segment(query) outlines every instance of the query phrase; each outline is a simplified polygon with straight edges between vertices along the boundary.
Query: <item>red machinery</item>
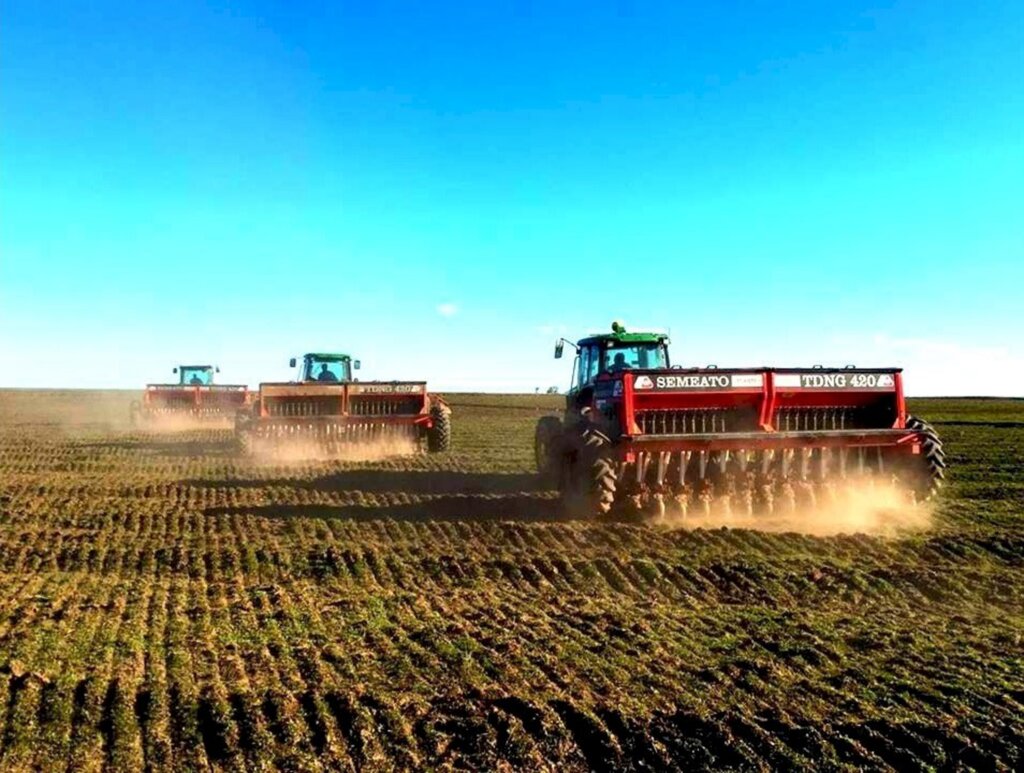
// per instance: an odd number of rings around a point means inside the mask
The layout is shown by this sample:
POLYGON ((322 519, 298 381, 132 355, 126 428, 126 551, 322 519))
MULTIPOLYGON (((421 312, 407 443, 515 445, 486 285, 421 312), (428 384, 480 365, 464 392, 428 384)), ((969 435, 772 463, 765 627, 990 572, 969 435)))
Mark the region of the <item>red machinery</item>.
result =
POLYGON ((226 385, 214 383, 214 374, 220 372, 218 367, 207 365, 182 365, 172 371, 180 376, 177 384, 147 384, 141 401, 133 402, 131 408, 131 421, 134 426, 146 425, 175 424, 182 420, 200 425, 210 422, 224 422, 230 425, 237 411, 250 403, 250 393, 245 385, 226 385))
POLYGON ((670 501, 684 510, 692 503, 726 496, 751 511, 814 499, 815 489, 841 478, 863 475, 895 481, 918 501, 929 498, 941 484, 946 464, 941 444, 933 428, 907 414, 900 369, 761 368, 757 369, 671 368, 668 363, 667 337, 659 334, 629 334, 617 325, 612 333, 579 341, 578 380, 569 394, 565 418, 543 417, 537 428, 537 457, 540 470, 557 482, 568 507, 577 513, 604 514, 623 503, 662 514, 670 501), (622 351, 633 360, 611 365, 622 351))
POLYGON ((236 433, 242 452, 249 453, 265 448, 272 450, 290 445, 305 445, 329 453, 352 447, 373 445, 423 447, 432 452, 449 450, 451 440, 451 411, 439 396, 428 393, 426 382, 361 382, 353 380, 352 369, 360 366, 346 354, 307 354, 303 359, 298 382, 262 383, 252 408, 237 413, 236 433))

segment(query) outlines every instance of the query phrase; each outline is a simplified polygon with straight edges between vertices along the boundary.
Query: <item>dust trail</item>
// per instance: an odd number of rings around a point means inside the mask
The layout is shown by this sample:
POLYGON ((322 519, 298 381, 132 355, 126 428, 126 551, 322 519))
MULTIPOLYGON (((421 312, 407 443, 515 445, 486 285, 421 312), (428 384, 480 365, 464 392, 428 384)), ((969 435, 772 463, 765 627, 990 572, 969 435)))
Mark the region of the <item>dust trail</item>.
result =
POLYGON ((188 414, 161 414, 148 417, 138 425, 137 429, 147 431, 170 433, 204 430, 234 429, 234 419, 233 415, 219 416, 199 416, 188 414))
POLYGON ((73 390, 52 389, 48 390, 0 390, 0 435, 17 434, 37 441, 65 437, 91 437, 122 432, 129 428, 129 406, 138 393, 125 390, 73 390))
POLYGON ((252 457, 256 463, 289 464, 313 461, 341 461, 362 462, 377 461, 394 457, 414 455, 418 452, 418 442, 409 438, 396 438, 367 442, 340 444, 336 449, 329 449, 318 443, 310 442, 292 441, 272 447, 268 445, 257 444, 252 457))
POLYGON ((868 478, 849 480, 828 486, 816 485, 811 492, 804 491, 796 503, 776 500, 772 512, 745 512, 746 508, 731 501, 714 501, 707 510, 692 505, 685 515, 669 506, 663 523, 675 528, 741 528, 772 532, 796 532, 819 536, 857 533, 890 537, 929 529, 933 523, 934 508, 930 502, 914 503, 909 494, 889 481, 868 478))

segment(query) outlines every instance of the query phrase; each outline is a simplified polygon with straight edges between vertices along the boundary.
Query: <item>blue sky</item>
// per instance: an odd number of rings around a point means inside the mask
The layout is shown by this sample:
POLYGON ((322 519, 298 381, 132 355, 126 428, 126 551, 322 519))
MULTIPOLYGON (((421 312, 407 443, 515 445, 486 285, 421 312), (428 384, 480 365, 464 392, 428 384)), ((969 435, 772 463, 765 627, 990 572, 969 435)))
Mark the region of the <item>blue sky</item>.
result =
POLYGON ((909 392, 1024 394, 1024 56, 1024 5, 1014 2, 814 2, 656 3, 652 2, 334 3, 37 3, 2 0, 0 29, 0 386, 133 386, 164 378, 178 361, 217 361, 226 380, 251 383, 288 377, 287 357, 309 350, 346 349, 364 360, 364 377, 426 378, 443 389, 528 390, 568 382, 568 362, 551 360, 551 340, 607 327, 613 318, 672 330, 676 363, 906 365, 909 392))

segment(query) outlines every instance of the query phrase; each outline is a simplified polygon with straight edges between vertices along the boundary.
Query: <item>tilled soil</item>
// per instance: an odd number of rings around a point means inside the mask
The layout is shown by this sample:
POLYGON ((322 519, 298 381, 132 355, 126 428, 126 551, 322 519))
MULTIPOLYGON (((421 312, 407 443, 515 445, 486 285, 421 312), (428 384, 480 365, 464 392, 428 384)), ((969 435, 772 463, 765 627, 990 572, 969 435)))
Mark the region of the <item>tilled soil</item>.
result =
POLYGON ((533 424, 558 402, 546 397, 453 395, 455 452, 371 462, 311 461, 285 465, 242 459, 235 454, 229 431, 134 432, 127 428, 129 393, 0 392, 0 766, 4 769, 442 769, 663 770, 1022 768, 1024 756, 1024 402, 967 400, 918 402, 912 410, 933 422, 947 441, 953 475, 928 530, 890 539, 856 534, 832 536, 565 520, 553 492, 540 489, 531 468, 533 424))

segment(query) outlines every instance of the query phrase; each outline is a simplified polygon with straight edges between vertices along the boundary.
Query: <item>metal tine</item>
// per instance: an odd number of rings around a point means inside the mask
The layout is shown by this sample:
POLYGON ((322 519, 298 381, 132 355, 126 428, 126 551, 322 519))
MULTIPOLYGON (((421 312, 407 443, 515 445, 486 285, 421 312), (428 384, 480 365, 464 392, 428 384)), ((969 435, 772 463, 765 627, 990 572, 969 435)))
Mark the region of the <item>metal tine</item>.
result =
POLYGON ((700 480, 705 480, 708 461, 708 453, 705 449, 698 452, 698 476, 700 480))
POLYGON ((747 469, 748 459, 748 451, 742 449, 736 452, 736 457, 738 461, 739 467, 741 473, 745 473, 747 469))
POLYGON ((810 450, 805 448, 800 450, 800 479, 806 479, 809 471, 810 450))
POLYGON ((680 463, 678 481, 679 486, 682 487, 685 483, 686 472, 691 455, 692 452, 688 451, 682 451, 680 454, 680 463))
POLYGON ((660 452, 659 455, 657 469, 657 483, 659 486, 663 484, 667 470, 670 453, 668 452, 660 452))

